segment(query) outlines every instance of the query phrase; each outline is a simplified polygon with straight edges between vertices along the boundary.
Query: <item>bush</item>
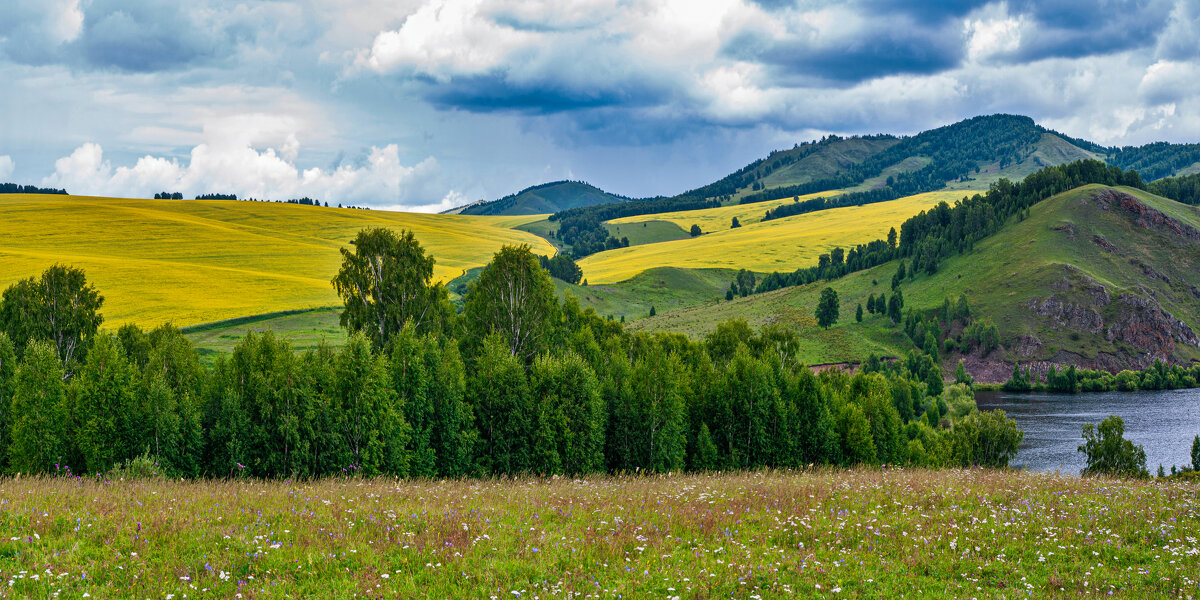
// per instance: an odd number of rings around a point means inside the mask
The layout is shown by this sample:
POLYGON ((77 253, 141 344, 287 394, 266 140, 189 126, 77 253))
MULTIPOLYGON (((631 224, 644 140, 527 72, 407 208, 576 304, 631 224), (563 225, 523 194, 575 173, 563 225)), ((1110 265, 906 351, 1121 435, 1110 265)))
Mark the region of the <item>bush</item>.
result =
POLYGON ((1019 429, 1015 421, 1007 417, 1003 410, 986 412, 975 411, 955 424, 951 432, 954 460, 962 466, 979 466, 997 468, 1006 467, 1011 459, 1016 455, 1018 447, 1024 436, 1024 432, 1019 429))
POLYGON ((111 478, 129 480, 159 478, 164 477, 164 469, 160 468, 159 459, 146 453, 124 461, 109 471, 111 478))
POLYGON ((1142 446, 1136 445, 1124 438, 1124 423, 1122 417, 1111 415, 1097 427, 1090 423, 1083 425, 1084 445, 1078 446, 1078 451, 1086 454, 1087 465, 1080 473, 1085 476, 1107 475, 1117 477, 1129 477, 1144 478, 1149 476, 1145 452, 1142 446))

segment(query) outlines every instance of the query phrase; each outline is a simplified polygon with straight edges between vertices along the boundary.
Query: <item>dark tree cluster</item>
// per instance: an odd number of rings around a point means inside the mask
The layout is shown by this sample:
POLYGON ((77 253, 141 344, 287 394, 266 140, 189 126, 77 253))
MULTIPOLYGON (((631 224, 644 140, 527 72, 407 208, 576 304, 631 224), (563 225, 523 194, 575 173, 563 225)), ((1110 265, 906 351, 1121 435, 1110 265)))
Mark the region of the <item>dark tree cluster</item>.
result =
POLYGON ((304 205, 311 206, 322 206, 321 201, 307 197, 301 197, 303 198, 285 200, 285 203, 304 205))
POLYGON ((582 277, 582 270, 570 256, 562 253, 558 253, 553 257, 539 256, 539 260, 542 267, 553 277, 570 284, 579 284, 582 277))
POLYGON ((237 194, 228 194, 210 193, 208 194, 202 194, 195 196, 195 200, 238 200, 237 194))
POLYGON ((1160 179, 1148 184, 1146 189, 1152 193, 1186 204, 1194 206, 1200 205, 1200 173, 1190 175, 1160 179))
POLYGON ((68 194, 65 189, 43 188, 31 185, 21 185, 13 183, 0 183, 0 194, 43 194, 64 195, 68 194))
POLYGON ((1187 367, 1167 364, 1157 359, 1154 364, 1141 371, 1123 370, 1115 374, 1100 370, 1076 369, 1073 365, 1063 369, 1052 364, 1043 376, 1028 365, 1022 370, 1020 364, 1015 364, 1012 376, 1003 385, 1004 390, 1021 392, 1034 391, 1045 391, 1072 394, 1082 392, 1157 390, 1190 389, 1200 385, 1200 362, 1187 367))
MULTIPOLYGON (((943 398, 940 371, 928 356, 874 366, 853 377, 834 370, 816 375, 795 360, 800 343, 793 332, 774 326, 755 334, 743 320, 724 322, 701 343, 680 335, 632 333, 569 300, 559 303, 548 275, 528 247, 504 247, 469 287, 462 314, 439 311, 444 293, 426 277, 433 262, 406 233, 363 231, 346 253, 337 286, 348 307, 344 320, 353 333, 344 348, 324 346, 299 354, 271 333, 250 333, 210 368, 203 367, 194 348, 178 330, 167 325, 147 333, 130 324, 115 332, 97 332, 98 304, 93 305, 86 351, 64 359, 44 314, 8 311, 13 288, 5 294, 5 319, 0 344, 0 470, 27 473, 100 473, 141 460, 175 476, 313 477, 337 474, 425 477, 698 470, 837 464, 1002 465, 1011 452, 982 459, 978 448, 1004 444, 1015 424, 999 416, 985 434, 964 418, 962 429, 948 425, 975 405, 965 385, 943 398)), ((69 283, 77 292, 91 290, 83 279, 69 283)))
POLYGON ((181 192, 163 192, 154 194, 154 199, 159 200, 182 200, 184 196, 181 192))
POLYGON ((1115 151, 1108 158, 1109 163, 1123 169, 1136 171, 1144 181, 1158 180, 1200 161, 1200 144, 1175 144, 1164 142, 1156 142, 1137 147, 1127 146, 1115 151))
POLYGON ((942 188, 947 181, 964 180, 983 165, 997 163, 1001 168, 1019 161, 1030 154, 1045 131, 1027 117, 1003 114, 977 117, 901 139, 898 143, 858 163, 841 170, 836 176, 791 186, 778 187, 745 196, 741 203, 751 203, 779 199, 856 186, 871 178, 882 176, 884 170, 912 157, 924 157, 930 161, 917 170, 901 172, 888 177, 883 188, 855 194, 838 206, 853 206, 888 200, 942 188))

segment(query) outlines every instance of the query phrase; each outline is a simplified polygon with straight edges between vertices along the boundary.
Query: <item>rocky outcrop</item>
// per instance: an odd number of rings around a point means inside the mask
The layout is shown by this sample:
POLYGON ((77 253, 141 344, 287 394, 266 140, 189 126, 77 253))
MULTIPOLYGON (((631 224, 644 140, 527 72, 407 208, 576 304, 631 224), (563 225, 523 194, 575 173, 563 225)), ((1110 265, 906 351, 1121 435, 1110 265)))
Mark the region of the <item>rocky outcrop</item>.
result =
POLYGON ((1194 347, 1200 346, 1200 340, 1190 326, 1174 317, 1161 308, 1153 299, 1131 294, 1121 294, 1116 301, 1115 317, 1109 322, 1105 334, 1106 339, 1115 343, 1119 342, 1158 358, 1168 359, 1178 344, 1194 347))
POLYGON ((1094 308, 1087 307, 1065 301, 1056 294, 1044 299, 1031 299, 1027 306, 1033 313, 1050 320, 1060 329, 1066 329, 1096 333, 1102 331, 1104 324, 1101 314, 1094 308))
POLYGON ((1093 242, 1098 246, 1106 251, 1115 253, 1117 250, 1116 246, 1114 245, 1101 235, 1097 234, 1093 236, 1093 242))
POLYGON ((1114 212, 1123 212, 1131 216, 1134 223, 1144 228, 1163 233, 1167 233, 1194 241, 1200 241, 1200 231, 1145 204, 1130 194, 1112 189, 1106 189, 1094 195, 1093 199, 1101 208, 1114 212))

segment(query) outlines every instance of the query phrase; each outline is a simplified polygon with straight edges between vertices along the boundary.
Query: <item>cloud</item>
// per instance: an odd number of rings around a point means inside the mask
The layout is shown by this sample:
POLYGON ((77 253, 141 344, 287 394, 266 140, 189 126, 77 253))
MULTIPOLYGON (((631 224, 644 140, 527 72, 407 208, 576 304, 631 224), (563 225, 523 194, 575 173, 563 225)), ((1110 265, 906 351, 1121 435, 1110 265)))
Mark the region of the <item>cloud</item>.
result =
POLYGON ((208 193, 236 193, 239 197, 278 200, 308 196, 325 202, 408 210, 431 211, 449 209, 462 196, 447 188, 439 164, 431 156, 410 167, 401 163, 398 146, 371 147, 360 161, 329 168, 300 169, 288 155, 296 152, 286 144, 297 144, 294 134, 288 134, 283 150, 272 147, 258 150, 248 144, 251 139, 261 139, 254 133, 244 136, 222 137, 223 127, 215 127, 204 132, 210 140, 191 149, 187 161, 147 155, 140 158, 131 166, 115 166, 105 159, 102 146, 90 142, 79 146, 71 154, 56 161, 54 173, 42 180, 42 185, 63 188, 74 194, 148 197, 160 191, 181 192, 187 197, 208 193))
POLYGON ((46 64, 58 58, 61 46, 76 39, 81 31, 84 18, 78 0, 11 0, 6 4, 4 19, 0 19, 0 51, 17 61, 35 64, 46 64))
POLYGON ((1194 60, 1200 57, 1200 6, 1193 2, 1181 1, 1174 6, 1166 26, 1157 38, 1156 56, 1161 59, 1176 61, 1194 60))
POLYGON ((15 164, 12 158, 7 155, 2 155, 0 158, 0 182, 9 182, 12 175, 15 169, 15 164))

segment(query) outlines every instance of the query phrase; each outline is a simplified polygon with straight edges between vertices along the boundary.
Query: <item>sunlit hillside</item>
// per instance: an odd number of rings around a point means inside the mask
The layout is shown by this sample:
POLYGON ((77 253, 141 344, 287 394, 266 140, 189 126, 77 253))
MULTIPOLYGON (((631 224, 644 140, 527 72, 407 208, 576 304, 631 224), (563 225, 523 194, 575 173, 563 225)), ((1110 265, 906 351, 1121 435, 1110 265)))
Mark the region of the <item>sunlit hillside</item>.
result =
MULTIPOLYGON (((790 198, 746 204, 735 204, 709 209, 630 216, 612 220, 612 224, 622 224, 659 221, 667 221, 675 224, 687 232, 693 224, 698 225, 704 233, 729 229, 733 217, 737 217, 742 225, 760 221, 767 210, 794 202, 795 198, 790 198)), ((834 190, 805 195, 797 198, 802 201, 814 198, 834 196, 845 192, 838 190, 834 190)))
MULTIPOLYGON (((734 229, 726 221, 722 229, 694 238, 616 249, 589 256, 579 262, 585 276, 592 284, 622 281, 652 267, 667 266, 686 268, 744 268, 759 272, 786 272, 815 264, 818 256, 834 247, 848 247, 884 237, 890 227, 897 227, 909 217, 942 201, 952 203, 971 193, 962 191, 939 191, 864 206, 831 209, 770 221, 753 223, 734 229)), ((699 219, 711 211, 690 211, 699 219)), ((687 213, 674 213, 676 219, 688 220, 687 213)), ((665 215, 651 215, 654 220, 661 220, 665 215)), ((766 202, 758 210, 766 211, 766 202)), ((713 211, 725 211, 729 208, 718 208, 713 211)), ((758 204, 735 207, 750 208, 758 204)))
POLYGON ((340 263, 339 251, 363 228, 382 226, 410 229, 436 260, 435 276, 444 282, 473 267, 484 265, 503 244, 528 243, 539 253, 553 253, 553 247, 541 237, 509 228, 539 218, 438 215, 314 207, 304 205, 231 201, 147 200, 17 194, 0 196, 0 287, 38 273, 56 262, 81 267, 106 298, 103 311, 108 325, 115 326, 132 321, 147 327, 170 320, 180 326, 270 312, 332 305, 338 301, 330 282, 340 263))

